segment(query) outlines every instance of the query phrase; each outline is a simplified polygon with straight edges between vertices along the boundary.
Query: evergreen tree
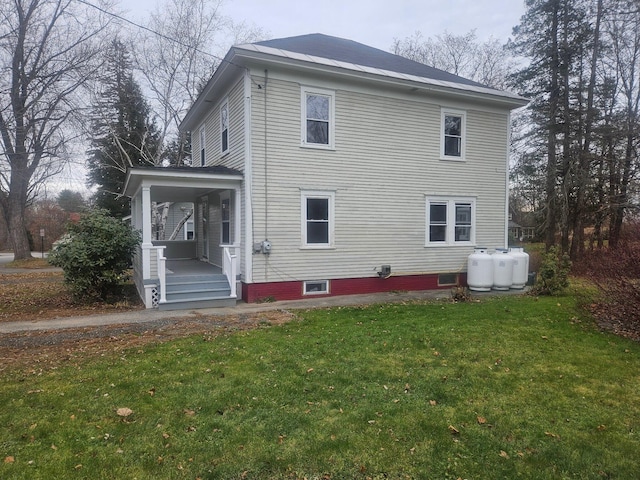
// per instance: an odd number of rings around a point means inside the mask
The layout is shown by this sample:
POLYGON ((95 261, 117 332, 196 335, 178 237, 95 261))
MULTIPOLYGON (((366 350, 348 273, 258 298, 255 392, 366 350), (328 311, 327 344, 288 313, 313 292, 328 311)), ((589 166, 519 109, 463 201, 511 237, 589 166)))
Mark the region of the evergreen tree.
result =
POLYGON ((114 39, 106 52, 106 63, 105 72, 101 79, 102 89, 93 107, 91 148, 88 153, 88 185, 98 188, 92 200, 97 207, 106 209, 114 216, 120 218, 130 213, 129 199, 120 196, 128 168, 159 163, 161 148, 157 129, 150 117, 150 110, 139 85, 133 77, 133 70, 128 49, 122 41, 114 39))
MULTIPOLYGON (((592 135, 597 117, 593 108, 596 76, 594 70, 598 57, 597 47, 599 43, 598 32, 592 13, 596 11, 594 0, 526 0, 527 11, 514 31, 514 40, 509 44, 513 52, 529 59, 529 64, 512 76, 515 86, 525 95, 532 99, 528 109, 531 127, 528 132, 529 149, 525 158, 529 160, 536 159, 544 163, 545 200, 544 205, 545 221, 544 226, 546 246, 550 247, 555 244, 556 233, 560 231, 562 251, 570 251, 570 240, 583 241, 582 231, 587 223, 586 218, 593 211, 588 207, 594 187, 590 173, 595 164, 592 146, 592 135)), ((571 253, 580 253, 576 247, 571 253)), ((533 167, 531 171, 541 171, 533 167)))

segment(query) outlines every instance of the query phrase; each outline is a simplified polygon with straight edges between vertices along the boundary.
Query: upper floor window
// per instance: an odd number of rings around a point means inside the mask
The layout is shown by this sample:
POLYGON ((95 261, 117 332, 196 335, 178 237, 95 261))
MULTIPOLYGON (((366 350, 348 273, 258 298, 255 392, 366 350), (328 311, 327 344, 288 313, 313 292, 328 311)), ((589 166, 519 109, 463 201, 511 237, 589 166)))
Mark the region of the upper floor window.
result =
POLYGON ((205 152, 206 138, 206 133, 205 126, 201 126, 199 133, 200 161, 200 166, 205 166, 206 162, 205 152))
POLYGON ((302 239, 303 247, 312 248, 327 248, 333 246, 334 210, 334 192, 314 191, 302 192, 302 239))
POLYGON ((475 240, 475 199, 470 198, 429 197, 426 202, 426 213, 427 217, 426 222, 427 227, 426 238, 426 245, 430 246, 435 245, 451 245, 472 244, 475 240))
POLYGON ((466 116, 465 112, 450 110, 442 110, 441 123, 442 134, 441 143, 441 158, 450 159, 463 160, 465 156, 465 142, 466 116))
POLYGON ((221 143, 221 153, 223 154, 229 151, 229 116, 228 101, 225 100, 220 109, 220 121, 221 143))
POLYGON ((334 103, 335 93, 332 91, 317 89, 313 89, 302 87, 302 142, 303 146, 326 148, 330 149, 334 147, 334 103))

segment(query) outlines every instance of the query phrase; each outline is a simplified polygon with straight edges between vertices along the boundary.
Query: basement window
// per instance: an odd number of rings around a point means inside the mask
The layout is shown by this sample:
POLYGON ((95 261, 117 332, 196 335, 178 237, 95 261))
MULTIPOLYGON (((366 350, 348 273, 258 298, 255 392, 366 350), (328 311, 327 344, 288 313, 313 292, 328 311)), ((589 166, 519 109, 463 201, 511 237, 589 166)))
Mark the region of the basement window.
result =
POLYGON ((458 284, 458 275, 455 273, 450 273, 446 274, 442 274, 438 275, 438 286, 457 286, 458 284))
POLYGON ((321 280, 319 281, 304 281, 303 292, 304 295, 312 295, 329 294, 329 280, 321 280))

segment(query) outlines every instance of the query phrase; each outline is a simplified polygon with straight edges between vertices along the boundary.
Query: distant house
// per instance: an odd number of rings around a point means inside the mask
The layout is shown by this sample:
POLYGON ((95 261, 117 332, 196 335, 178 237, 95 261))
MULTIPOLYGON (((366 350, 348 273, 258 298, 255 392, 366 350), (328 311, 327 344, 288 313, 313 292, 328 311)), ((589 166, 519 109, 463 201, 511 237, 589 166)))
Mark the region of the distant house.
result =
POLYGON ((233 46, 188 113, 180 128, 191 132, 193 153, 192 168, 131 169, 128 174, 124 193, 132 198, 132 224, 143 232, 143 242, 135 261, 136 283, 148 306, 167 308, 234 303, 238 297, 248 302, 388 291, 448 288, 465 282, 466 259, 475 245, 506 246, 508 239, 508 166, 510 111, 526 104, 524 99, 353 41, 317 34, 233 46), (170 242, 154 242, 151 233, 150 204, 161 201, 194 203, 194 239, 182 240, 178 249, 170 242), (171 258, 191 258, 191 267, 219 269, 218 284, 213 277, 177 277, 176 270, 190 270, 171 258))

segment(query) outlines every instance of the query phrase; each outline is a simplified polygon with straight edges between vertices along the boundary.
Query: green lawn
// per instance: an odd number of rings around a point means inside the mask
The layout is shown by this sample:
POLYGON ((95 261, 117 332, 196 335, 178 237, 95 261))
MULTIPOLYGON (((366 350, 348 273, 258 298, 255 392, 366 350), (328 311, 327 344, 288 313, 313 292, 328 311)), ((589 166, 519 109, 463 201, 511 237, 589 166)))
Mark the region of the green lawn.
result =
POLYGON ((0 379, 0 454, 6 459, 0 466, 0 478, 237 479, 406 479, 483 479, 640 478, 640 345, 594 330, 589 319, 579 312, 572 297, 551 298, 507 297, 475 303, 437 303, 306 310, 292 323, 219 336, 200 335, 70 367, 31 373, 16 370, 0 379), (132 409, 130 416, 118 416, 118 408, 132 409))

